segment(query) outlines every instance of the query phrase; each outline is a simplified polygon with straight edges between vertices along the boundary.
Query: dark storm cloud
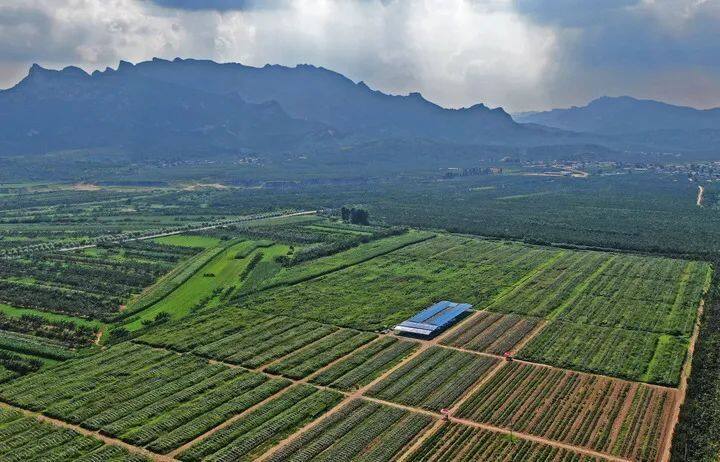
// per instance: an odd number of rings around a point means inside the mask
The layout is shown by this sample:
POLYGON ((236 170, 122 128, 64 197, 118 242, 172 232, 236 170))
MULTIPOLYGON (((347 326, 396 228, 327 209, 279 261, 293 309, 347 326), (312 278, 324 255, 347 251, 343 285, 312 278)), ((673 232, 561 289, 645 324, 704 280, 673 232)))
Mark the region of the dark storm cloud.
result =
POLYGON ((329 68, 383 91, 402 94, 417 90, 436 103, 456 107, 482 102, 516 111, 582 104, 597 96, 624 94, 704 107, 720 105, 720 0, 217 0, 0 0, 0 87, 9 87, 22 77, 33 62, 56 68, 77 64, 89 71, 115 65, 121 59, 135 62, 152 58, 196 57, 254 65, 311 63, 329 68))
POLYGON ((516 0, 515 5, 518 12, 537 24, 553 27, 558 35, 560 46, 556 60, 559 70, 547 93, 556 101, 577 99, 582 93, 590 98, 606 94, 629 94, 672 101, 677 103, 704 106, 720 105, 720 20, 720 2, 713 0, 660 0, 654 1, 622 0, 606 0, 595 2, 576 0, 516 0))

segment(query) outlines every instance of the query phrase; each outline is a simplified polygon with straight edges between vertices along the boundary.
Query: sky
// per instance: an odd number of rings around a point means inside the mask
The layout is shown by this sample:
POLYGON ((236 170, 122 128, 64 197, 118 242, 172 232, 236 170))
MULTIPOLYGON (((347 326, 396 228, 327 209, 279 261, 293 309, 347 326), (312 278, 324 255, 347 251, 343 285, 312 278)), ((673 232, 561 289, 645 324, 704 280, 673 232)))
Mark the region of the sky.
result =
POLYGON ((386 93, 405 94, 418 90, 427 99, 447 107, 466 107, 481 102, 513 112, 583 105, 596 97, 628 95, 703 108, 720 106, 720 0, 263 0, 0 0, 0 88, 9 88, 26 75, 32 62, 54 69, 74 64, 88 71, 117 66, 119 59, 135 62, 156 58, 198 58, 260 66, 268 63, 288 65, 307 63, 329 68, 386 93))

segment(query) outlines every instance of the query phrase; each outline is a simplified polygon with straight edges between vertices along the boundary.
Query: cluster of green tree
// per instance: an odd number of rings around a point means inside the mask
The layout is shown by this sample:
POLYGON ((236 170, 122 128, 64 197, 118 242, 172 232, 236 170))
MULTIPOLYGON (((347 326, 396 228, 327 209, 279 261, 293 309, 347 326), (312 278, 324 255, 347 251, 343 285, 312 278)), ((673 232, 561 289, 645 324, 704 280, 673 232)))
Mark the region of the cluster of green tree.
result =
POLYGON ((369 212, 364 209, 348 208, 344 206, 340 209, 341 219, 345 222, 353 224, 364 225, 369 225, 369 212))
POLYGON ((106 320, 110 319, 112 314, 118 310, 122 300, 111 296, 103 296, 80 291, 34 284, 27 284, 10 281, 0 280, 0 300, 11 305, 48 311, 72 314, 106 320))
POLYGON ((12 317, 0 312, 0 330, 4 330, 23 333, 59 341, 71 347, 77 347, 89 345, 94 341, 98 331, 98 327, 94 325, 82 324, 77 323, 67 320, 54 320, 48 319, 42 316, 32 315, 22 315, 19 317, 12 317))

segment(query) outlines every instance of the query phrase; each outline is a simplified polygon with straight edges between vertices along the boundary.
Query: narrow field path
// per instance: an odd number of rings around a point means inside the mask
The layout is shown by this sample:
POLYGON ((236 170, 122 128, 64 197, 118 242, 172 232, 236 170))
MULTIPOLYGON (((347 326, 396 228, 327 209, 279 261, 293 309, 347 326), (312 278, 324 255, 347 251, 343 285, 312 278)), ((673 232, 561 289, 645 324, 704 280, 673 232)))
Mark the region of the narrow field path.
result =
POLYGON ((176 461, 172 457, 159 454, 153 452, 127 443, 121 440, 104 435, 96 431, 92 431, 79 426, 32 411, 14 406, 4 402, 0 402, 0 407, 11 410, 19 411, 25 415, 32 417, 42 422, 54 425, 55 426, 72 430, 76 432, 99 440, 106 444, 122 447, 131 452, 137 454, 147 457, 155 461, 162 462, 176 461))
POLYGON ((674 431, 679 421, 680 413, 682 407, 686 399, 688 383, 692 368, 692 361, 694 354, 695 348, 699 335, 704 308, 704 300, 701 300, 698 311, 698 313, 689 344, 685 362, 681 371, 680 384, 676 392, 674 403, 668 423, 668 428, 666 434, 662 440, 659 450, 661 456, 660 461, 665 462, 669 461, 671 457, 672 441, 674 435, 674 431))

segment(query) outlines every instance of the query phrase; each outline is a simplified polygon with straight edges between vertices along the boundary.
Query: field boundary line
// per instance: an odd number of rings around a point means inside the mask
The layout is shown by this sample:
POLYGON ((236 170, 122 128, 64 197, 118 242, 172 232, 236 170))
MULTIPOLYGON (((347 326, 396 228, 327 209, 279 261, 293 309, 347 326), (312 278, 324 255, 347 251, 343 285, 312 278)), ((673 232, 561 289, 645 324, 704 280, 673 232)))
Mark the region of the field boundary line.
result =
POLYGON ((616 260, 617 256, 616 255, 612 255, 581 282, 574 287, 570 295, 559 305, 544 317, 549 321, 554 321, 563 312, 581 295, 586 292, 586 290, 591 282, 592 282, 603 273, 612 262, 616 260))
POLYGON ((173 458, 198 443, 203 441, 214 433, 232 424, 241 418, 280 396, 288 392, 295 384, 290 384, 259 402, 208 430, 202 434, 173 450, 166 455, 173 458))
MULTIPOLYGON (((559 441, 522 432, 513 431, 505 428, 464 419, 449 416, 447 421, 461 424, 467 426, 483 429, 491 432, 504 434, 535 442, 568 450, 573 452, 602 458, 610 461, 619 462, 630 462, 630 460, 588 448, 565 443, 559 441)), ((373 397, 363 396, 361 399, 402 409, 411 412, 420 413, 442 420, 444 416, 436 412, 424 409, 392 402, 373 397)))
MULTIPOLYGON (((324 414, 321 418, 315 419, 300 428, 286 438, 267 450, 267 451, 256 459, 259 462, 264 462, 275 453, 293 442, 306 432, 320 423, 355 399, 365 399, 364 393, 368 391, 373 386, 386 378, 395 371, 425 351, 433 345, 427 342, 420 342, 420 347, 415 351, 405 357, 391 368, 384 372, 368 384, 350 393, 339 392, 346 396, 337 405, 324 414)), ((328 387, 328 390, 339 391, 328 387)))
POLYGON ((498 303, 511 294, 525 286, 532 279, 557 261, 562 257, 568 253, 564 250, 560 249, 557 254, 548 259, 544 262, 533 268, 526 274, 509 287, 496 296, 484 309, 493 312, 489 308, 498 303))
POLYGON ((144 448, 127 443, 119 439, 102 434, 98 431, 94 431, 86 429, 78 425, 72 424, 59 419, 53 418, 37 412, 26 409, 1 401, 0 402, 0 407, 20 412, 27 416, 32 417, 41 422, 63 428, 69 429, 86 436, 92 437, 106 444, 121 447, 133 453, 142 455, 158 462, 167 462, 177 460, 169 456, 156 453, 144 448))
POLYGON ((515 345, 511 348, 510 353, 511 355, 515 355, 535 337, 548 325, 548 321, 542 318, 540 318, 537 326, 515 345))
POLYGON ((699 335, 703 317, 705 300, 700 301, 692 336, 688 346, 688 350, 683 367, 681 370, 680 383, 675 395, 674 401, 670 416, 667 422, 667 427, 664 438, 662 438, 658 452, 660 455, 660 462, 667 462, 671 459, 672 441, 680 417, 680 413, 686 398, 689 378, 692 370, 692 361, 694 354, 695 348, 699 335))

